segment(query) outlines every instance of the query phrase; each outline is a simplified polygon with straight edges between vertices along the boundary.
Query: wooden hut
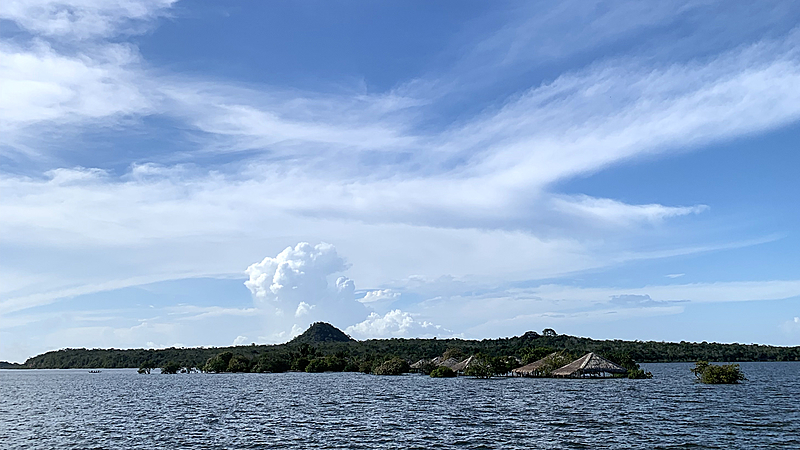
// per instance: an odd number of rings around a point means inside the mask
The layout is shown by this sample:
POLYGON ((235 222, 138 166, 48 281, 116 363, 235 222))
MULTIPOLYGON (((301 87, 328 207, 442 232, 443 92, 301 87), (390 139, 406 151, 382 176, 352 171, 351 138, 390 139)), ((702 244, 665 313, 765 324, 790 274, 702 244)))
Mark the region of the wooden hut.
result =
POLYGON ((463 373, 465 370, 473 365, 478 364, 479 362, 474 355, 473 355, 449 368, 458 373, 463 373))
POLYGON ((427 365, 432 365, 431 360, 422 359, 410 365, 410 372, 413 373, 421 373, 427 365))
POLYGON ((438 366, 445 366, 455 371, 457 371, 453 368, 461 362, 456 359, 451 357, 446 359, 443 358, 437 362, 434 363, 438 366))
POLYGON ((554 352, 541 359, 521 367, 512 370, 512 375, 516 376, 537 377, 548 376, 555 360, 560 354, 559 352, 554 352))
POLYGON ((579 378, 584 377, 603 377, 615 374, 623 374, 628 373, 626 369, 592 352, 590 352, 578 359, 552 372, 552 376, 557 377, 579 378))

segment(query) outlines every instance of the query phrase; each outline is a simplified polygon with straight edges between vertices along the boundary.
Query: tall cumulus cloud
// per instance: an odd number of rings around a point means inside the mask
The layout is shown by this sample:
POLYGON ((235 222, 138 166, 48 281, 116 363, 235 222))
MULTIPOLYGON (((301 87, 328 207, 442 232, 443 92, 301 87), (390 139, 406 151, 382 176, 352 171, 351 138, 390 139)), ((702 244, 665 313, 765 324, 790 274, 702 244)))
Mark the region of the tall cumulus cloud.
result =
MULTIPOLYGON (((337 252, 334 246, 326 243, 312 245, 306 242, 302 242, 293 247, 288 247, 274 257, 266 257, 260 262, 250 265, 246 270, 249 279, 244 283, 253 296, 255 306, 264 314, 268 341, 285 340, 302 332, 313 322, 324 321, 351 332, 358 338, 373 338, 395 336, 413 337, 421 334, 430 335, 442 330, 433 324, 417 320, 409 314, 398 310, 389 311, 383 316, 373 312, 363 303, 364 299, 356 299, 354 280, 338 274, 348 269, 349 265, 337 252)), ((399 294, 384 290, 372 295, 377 300, 387 297, 396 298, 399 294)))

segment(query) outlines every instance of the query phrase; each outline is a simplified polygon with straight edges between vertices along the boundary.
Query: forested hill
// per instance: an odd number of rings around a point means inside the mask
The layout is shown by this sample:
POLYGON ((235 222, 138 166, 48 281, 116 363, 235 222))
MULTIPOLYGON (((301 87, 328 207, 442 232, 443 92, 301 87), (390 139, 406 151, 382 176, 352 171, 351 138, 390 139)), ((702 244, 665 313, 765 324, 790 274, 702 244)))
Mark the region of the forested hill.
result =
POLYGON ((342 331, 330 324, 322 322, 318 322, 311 325, 305 332, 291 340, 289 344, 298 344, 307 343, 311 344, 333 342, 346 342, 355 341, 353 339, 342 331))
POLYGON ((785 347, 754 345, 680 342, 676 343, 610 340, 599 340, 556 334, 550 329, 543 333, 529 332, 517 337, 479 340, 445 339, 384 339, 360 341, 352 340, 334 327, 325 324, 317 333, 304 334, 305 338, 278 345, 257 345, 215 348, 128 349, 67 349, 45 353, 28 359, 23 368, 135 368, 147 363, 157 368, 170 360, 186 367, 202 367, 210 358, 223 352, 228 352, 245 357, 252 361, 279 358, 294 358, 310 353, 317 356, 336 355, 353 361, 383 359, 390 356, 396 356, 411 361, 438 356, 449 350, 465 355, 481 353, 491 356, 517 356, 524 360, 550 350, 565 350, 577 356, 591 351, 604 355, 626 355, 638 362, 679 362, 703 360, 722 362, 739 361, 800 361, 800 347, 785 347), (330 327, 340 333, 332 332, 330 327))

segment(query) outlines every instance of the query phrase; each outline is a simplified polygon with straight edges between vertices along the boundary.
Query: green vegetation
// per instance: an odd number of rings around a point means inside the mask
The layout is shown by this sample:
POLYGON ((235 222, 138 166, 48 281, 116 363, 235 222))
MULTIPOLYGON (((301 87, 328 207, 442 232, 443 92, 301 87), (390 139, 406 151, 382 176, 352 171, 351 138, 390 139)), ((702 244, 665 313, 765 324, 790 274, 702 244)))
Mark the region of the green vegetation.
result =
POLYGON ((15 369, 26 368, 23 364, 7 362, 8 361, 0 361, 0 369, 15 369))
POLYGON ((150 361, 144 361, 140 366, 138 370, 139 375, 140 374, 150 374, 152 369, 156 368, 156 366, 150 361))
POLYGON ((174 361, 182 367, 197 367, 209 372, 227 372, 232 355, 240 355, 250 362, 248 370, 252 372, 284 372, 288 370, 305 371, 309 362, 316 358, 339 354, 349 369, 368 373, 391 357, 398 357, 406 361, 434 358, 448 352, 453 356, 464 357, 479 353, 492 357, 516 356, 522 360, 520 365, 535 361, 557 350, 576 357, 591 351, 605 356, 618 363, 612 355, 622 355, 639 362, 679 362, 709 360, 724 362, 747 361, 800 361, 800 347, 780 347, 756 345, 702 343, 674 343, 610 340, 603 341, 558 334, 545 336, 536 332, 529 332, 517 337, 485 340, 437 339, 389 339, 354 341, 345 335, 333 332, 334 327, 314 325, 305 333, 286 344, 274 345, 255 345, 221 348, 187 348, 147 349, 68 349, 50 352, 28 359, 24 368, 140 368, 145 362, 161 368, 167 361, 174 361), (208 364, 221 353, 228 353, 227 360, 208 364))
POLYGON ((250 372, 250 368, 251 364, 250 360, 246 356, 236 354, 231 357, 228 363, 227 372, 237 373, 240 372, 250 372))
POLYGON ((652 372, 646 372, 639 368, 635 369, 628 369, 627 378, 632 379, 648 379, 653 378, 652 372))
POLYGON ((580 356, 578 355, 564 351, 554 351, 549 349, 550 353, 545 355, 546 361, 538 370, 540 376, 547 377, 551 376, 552 372, 570 363, 580 356))
POLYGON ((521 355, 522 365, 526 365, 534 362, 544 358, 553 353, 558 351, 554 348, 550 347, 540 347, 531 347, 523 349, 521 355))
POLYGON ((176 374, 181 369, 181 365, 173 361, 167 361, 161 368, 161 373, 164 374, 176 374))
POLYGON ((407 361, 398 357, 394 357, 382 363, 373 369, 373 373, 377 375, 399 375, 404 373, 408 373, 410 369, 409 365, 407 361))
POLYGON ((305 343, 310 344, 328 342, 354 342, 353 339, 337 328, 327 323, 321 322, 316 322, 310 326, 308 330, 301 335, 293 339, 290 343, 301 344, 305 343))
POLYGON ((358 371, 358 367, 354 363, 350 363, 345 359, 343 355, 336 354, 334 355, 330 355, 323 357, 317 357, 310 361, 308 365, 306 366, 305 371, 310 373, 331 372, 354 371, 358 371))
POLYGON ((628 370, 627 375, 621 375, 630 379, 649 379, 653 377, 652 373, 646 372, 640 368, 640 365, 633 360, 628 354, 620 353, 614 353, 607 355, 607 359, 623 367, 628 370))
POLYGON ((464 371, 464 375, 486 379, 493 377, 496 373, 490 358, 482 354, 478 354, 473 361, 464 371))
POLYGON ((430 377, 435 378, 443 378, 456 377, 457 374, 451 369, 445 366, 440 366, 430 371, 430 377))
POLYGON ((233 358, 233 352, 227 351, 218 354, 208 359, 202 369, 204 372, 217 373, 222 373, 228 370, 230 360, 233 358))
POLYGON ((691 370, 700 382, 708 384, 736 384, 747 379, 740 369, 739 364, 717 365, 710 364, 706 361, 697 361, 695 367, 691 370))

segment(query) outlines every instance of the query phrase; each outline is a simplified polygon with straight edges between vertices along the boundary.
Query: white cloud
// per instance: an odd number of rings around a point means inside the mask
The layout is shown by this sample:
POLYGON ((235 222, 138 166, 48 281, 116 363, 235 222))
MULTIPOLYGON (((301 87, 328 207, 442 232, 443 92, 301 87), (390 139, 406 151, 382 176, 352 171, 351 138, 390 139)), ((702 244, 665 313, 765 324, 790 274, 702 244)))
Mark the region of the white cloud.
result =
POLYGON ((357 300, 366 306, 375 311, 382 313, 388 312, 391 307, 391 305, 401 298, 401 293, 388 289, 379 289, 366 292, 365 296, 357 300))
POLYGON ((627 307, 647 307, 668 306, 672 302, 666 301, 657 301, 652 299, 649 295, 643 294, 619 294, 611 296, 609 303, 613 305, 627 307))
MULTIPOLYGON (((347 265, 332 245, 323 243, 312 246, 308 243, 302 242, 293 247, 288 247, 275 257, 266 257, 259 263, 252 264, 245 271, 250 279, 244 283, 257 299, 281 303, 295 299, 306 300, 320 300, 329 295, 327 280, 328 276, 346 269, 347 265)), ((337 287, 341 283, 337 280, 337 287)), ((347 282, 343 279, 342 284, 347 282)))
POLYGON ((300 302, 297 308, 295 313, 295 317, 300 317, 307 314, 314 308, 315 308, 315 305, 311 305, 305 302, 300 302))
POLYGON ((399 292, 395 292, 389 289, 385 289, 379 290, 368 291, 359 301, 363 303, 372 303, 386 301, 386 300, 393 301, 400 297, 401 294, 399 292))
POLYGON ((635 222, 660 222, 667 218, 682 216, 693 214, 698 214, 707 209, 705 205, 689 207, 667 207, 659 204, 639 205, 632 205, 610 199, 597 198, 582 195, 567 197, 557 197, 553 200, 555 209, 564 213, 574 215, 583 219, 599 221, 604 224, 617 225, 625 225, 635 222))
POLYGON ((408 312, 424 315, 444 327, 460 330, 468 337, 507 336, 540 329, 554 323, 572 326, 593 321, 609 322, 641 317, 676 314, 681 313, 690 303, 711 303, 778 300, 800 296, 800 280, 771 280, 773 281, 700 283, 677 285, 652 285, 636 288, 614 287, 579 287, 555 284, 548 284, 525 288, 490 289, 467 285, 414 305, 408 312))
POLYGON ((445 336, 452 335, 452 332, 432 323, 415 319, 411 314, 396 309, 387 313, 383 316, 373 312, 364 321, 348 327, 347 326, 346 333, 357 339, 390 338, 393 337, 422 337, 445 336))
POLYGON ((800 335, 800 317, 795 317, 787 321, 785 321, 780 324, 780 328, 784 335, 788 336, 793 337, 800 335))
POLYGON ((324 243, 313 245, 302 241, 294 247, 287 247, 275 257, 266 257, 261 262, 250 265, 246 271, 249 279, 244 283, 253 295, 255 306, 265 312, 265 328, 272 333, 290 333, 295 336, 297 330, 304 330, 309 324, 318 320, 329 322, 339 326, 345 326, 364 317, 366 310, 354 297, 355 289, 354 281, 340 275, 331 286, 328 282, 328 278, 337 273, 347 269, 348 265, 332 245, 324 243), (294 311, 294 323, 287 323, 282 311, 294 311))
POLYGON ((246 344, 248 340, 249 339, 245 336, 238 335, 234 340, 232 344, 232 345, 236 346, 240 346, 246 344))
MULTIPOLYGON (((0 129, 4 134, 4 145, 19 148, 36 148, 45 138, 37 135, 34 126, 44 126, 60 137, 68 136, 81 129, 65 129, 65 125, 78 126, 102 122, 102 126, 112 126, 120 122, 124 116, 147 114, 154 110, 157 101, 147 84, 137 72, 140 57, 134 48, 121 44, 108 44, 90 53, 71 56, 60 54, 47 44, 40 43, 30 48, 22 48, 0 43, 0 91, 4 99, 0 108, 0 129)), ((53 140, 51 145, 58 145, 59 140, 53 140)))
POLYGON ((683 273, 676 273, 674 274, 669 274, 665 275, 665 277, 673 279, 679 278, 685 276, 685 274, 683 273))
POLYGON ((37 34, 54 37, 76 39, 83 39, 112 36, 121 33, 140 31, 141 22, 151 20, 165 13, 176 0, 6 0, 0 6, 0 18, 16 22, 19 26, 37 34))
POLYGON ((610 288, 580 288, 556 285, 543 285, 527 291, 529 294, 553 300, 594 302, 602 302, 616 295, 632 295, 647 296, 654 301, 686 301, 706 303, 711 302, 723 302, 769 300, 776 300, 800 296, 800 280, 772 280, 768 281, 697 283, 678 285, 662 285, 648 286, 632 289, 610 288))

